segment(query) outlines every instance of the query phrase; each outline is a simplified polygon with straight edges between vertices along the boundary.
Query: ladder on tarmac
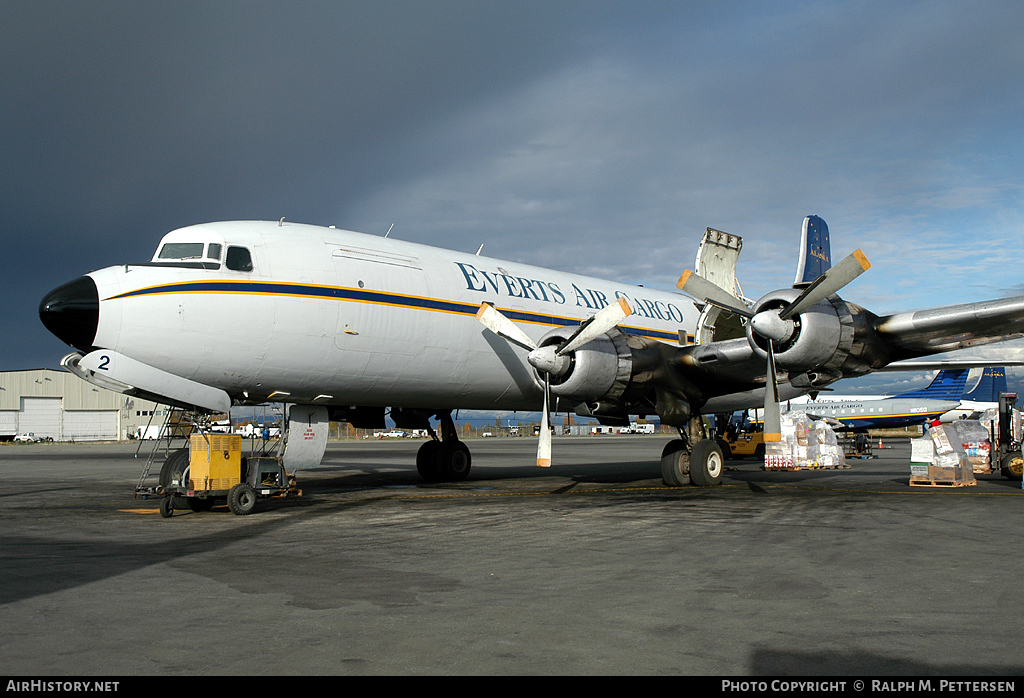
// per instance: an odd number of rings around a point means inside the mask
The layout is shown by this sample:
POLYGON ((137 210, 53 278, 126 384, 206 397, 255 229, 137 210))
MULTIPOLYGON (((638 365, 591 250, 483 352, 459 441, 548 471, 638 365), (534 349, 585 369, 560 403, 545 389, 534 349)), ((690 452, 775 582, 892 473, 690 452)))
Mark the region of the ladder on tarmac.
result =
MULTIPOLYGON (((155 484, 146 482, 152 477, 151 473, 153 464, 157 461, 157 454, 162 452, 163 456, 160 460, 160 467, 174 449, 175 442, 181 440, 187 445, 190 437, 193 432, 202 430, 200 415, 180 407, 169 407, 165 412, 164 420, 157 438, 153 440, 153 446, 147 458, 133 498, 146 497, 158 494, 159 480, 155 484)), ((139 458, 144 443, 141 438, 134 457, 139 458)), ((153 415, 150 415, 150 421, 144 433, 148 433, 153 421, 153 415)), ((160 477, 158 472, 155 477, 160 477)))

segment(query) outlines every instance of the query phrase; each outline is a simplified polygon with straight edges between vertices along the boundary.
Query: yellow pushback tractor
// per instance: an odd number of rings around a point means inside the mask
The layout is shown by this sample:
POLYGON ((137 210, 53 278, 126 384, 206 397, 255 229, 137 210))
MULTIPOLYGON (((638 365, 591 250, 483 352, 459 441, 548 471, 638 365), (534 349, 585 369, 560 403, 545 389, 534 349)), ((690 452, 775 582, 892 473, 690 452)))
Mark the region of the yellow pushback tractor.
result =
POLYGON ((161 515, 166 518, 173 515, 176 500, 184 499, 185 505, 193 511, 205 511, 225 500, 230 510, 237 515, 253 513, 258 499, 262 497, 300 495, 293 477, 288 476, 278 457, 242 457, 241 436, 236 434, 193 433, 190 437, 188 451, 189 465, 178 480, 173 480, 162 488, 161 515))

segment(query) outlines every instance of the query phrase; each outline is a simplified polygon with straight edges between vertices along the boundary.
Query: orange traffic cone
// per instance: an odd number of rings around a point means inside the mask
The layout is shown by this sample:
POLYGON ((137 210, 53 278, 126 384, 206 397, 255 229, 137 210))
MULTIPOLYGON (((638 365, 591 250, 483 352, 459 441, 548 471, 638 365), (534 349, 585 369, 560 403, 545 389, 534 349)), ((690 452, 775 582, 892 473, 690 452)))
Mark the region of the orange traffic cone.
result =
POLYGON ((879 449, 883 449, 884 448, 881 436, 879 440, 878 447, 879 449))

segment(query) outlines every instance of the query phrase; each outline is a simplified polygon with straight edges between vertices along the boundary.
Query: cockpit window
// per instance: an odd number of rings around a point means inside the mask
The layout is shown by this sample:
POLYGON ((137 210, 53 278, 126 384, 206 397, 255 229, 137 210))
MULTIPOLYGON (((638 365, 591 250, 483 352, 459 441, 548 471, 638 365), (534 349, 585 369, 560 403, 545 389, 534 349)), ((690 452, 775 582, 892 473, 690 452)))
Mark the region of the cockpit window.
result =
POLYGON ((158 259, 199 259, 203 257, 204 244, 200 242, 194 243, 167 243, 163 245, 158 255, 158 259))
POLYGON ((248 249, 243 247, 228 246, 225 263, 228 269, 238 271, 252 271, 253 267, 250 253, 248 249))
POLYGON ((219 261, 221 256, 222 249, 222 245, 218 243, 210 243, 208 247, 207 254, 207 258, 212 260, 219 261))

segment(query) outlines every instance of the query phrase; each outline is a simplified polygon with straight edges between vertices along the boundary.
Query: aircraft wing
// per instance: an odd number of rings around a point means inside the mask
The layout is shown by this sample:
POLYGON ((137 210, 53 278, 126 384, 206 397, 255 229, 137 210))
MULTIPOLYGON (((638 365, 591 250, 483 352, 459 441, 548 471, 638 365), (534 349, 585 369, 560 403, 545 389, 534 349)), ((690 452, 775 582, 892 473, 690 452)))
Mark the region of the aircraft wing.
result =
MULTIPOLYGON (((955 305, 895 314, 879 318, 874 326, 879 337, 890 349, 890 360, 895 361, 991 343, 1024 336, 1024 296, 1004 299, 955 305)), ((1000 364, 1007 363, 999 359, 1000 364)))
POLYGON ((988 368, 997 364, 1001 366, 1024 366, 1024 360, 1010 360, 1002 358, 994 359, 973 359, 957 360, 953 359, 947 360, 938 359, 934 360, 914 360, 898 361, 876 369, 879 372, 916 371, 927 371, 947 369, 963 369, 988 368))

